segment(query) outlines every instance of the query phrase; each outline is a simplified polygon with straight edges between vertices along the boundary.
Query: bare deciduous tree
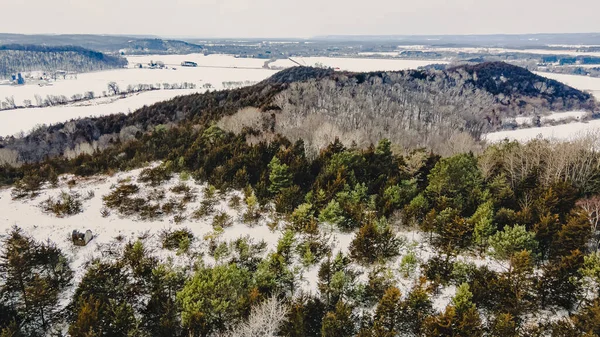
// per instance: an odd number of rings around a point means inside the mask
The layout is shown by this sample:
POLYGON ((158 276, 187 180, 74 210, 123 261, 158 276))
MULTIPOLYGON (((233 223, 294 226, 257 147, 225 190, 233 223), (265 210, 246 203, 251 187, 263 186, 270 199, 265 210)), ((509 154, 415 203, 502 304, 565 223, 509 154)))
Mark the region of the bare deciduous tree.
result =
POLYGON ((229 337, 275 337, 284 321, 288 311, 287 305, 275 296, 273 296, 253 308, 247 321, 243 322, 230 332, 229 337))

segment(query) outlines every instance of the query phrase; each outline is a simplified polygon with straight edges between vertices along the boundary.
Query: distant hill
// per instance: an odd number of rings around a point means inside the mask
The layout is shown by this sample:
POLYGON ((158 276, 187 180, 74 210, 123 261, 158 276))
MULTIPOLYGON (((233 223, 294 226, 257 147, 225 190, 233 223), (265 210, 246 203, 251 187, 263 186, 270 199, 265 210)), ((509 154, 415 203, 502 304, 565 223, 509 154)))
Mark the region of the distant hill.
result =
POLYGON ((352 73, 336 72, 329 74, 309 68, 295 68, 283 71, 268 80, 278 82, 282 79, 293 82, 290 87, 279 94, 273 104, 280 111, 276 114, 274 131, 294 140, 300 139, 318 149, 323 141, 330 141, 336 137, 364 148, 384 137, 410 148, 421 146, 433 147, 456 134, 465 133, 476 139, 485 133, 497 130, 505 118, 514 116, 539 114, 552 111, 582 110, 593 111, 598 105, 591 95, 560 83, 534 74, 523 68, 500 62, 455 67, 447 70, 430 69, 393 72, 352 73))
POLYGON ((16 151, 21 161, 34 162, 49 156, 58 156, 82 143, 87 143, 101 149, 128 135, 137 135, 162 124, 178 124, 205 125, 216 122, 228 116, 235 132, 247 127, 257 128, 257 139, 267 139, 278 133, 292 140, 303 140, 307 147, 316 150, 336 137, 345 143, 365 147, 384 137, 407 148, 439 146, 455 135, 465 135, 476 140, 484 133, 497 130, 505 117, 574 109, 595 110, 598 104, 590 95, 555 81, 538 76, 522 68, 501 63, 486 63, 475 66, 464 66, 446 70, 435 69, 368 73, 336 72, 329 69, 297 67, 284 70, 253 86, 227 91, 218 91, 181 97, 142 108, 129 115, 122 114, 95 118, 88 118, 41 128, 24 138, 20 139, 10 137, 0 141, 0 148, 16 151), (248 107, 256 108, 254 114, 248 107))
POLYGON ((203 47, 199 45, 177 40, 149 39, 137 39, 128 41, 127 46, 121 49, 121 50, 127 54, 180 54, 199 53, 203 51, 203 47))
POLYGON ((121 57, 108 55, 98 52, 75 46, 50 46, 28 45, 14 45, 0 45, 0 78, 7 78, 14 74, 21 72, 36 71, 46 71, 50 72, 60 70, 71 72, 84 72, 118 68, 127 65, 127 60, 121 57))
POLYGON ((46 46, 78 46, 88 49, 97 50, 105 53, 116 54, 120 51, 125 51, 132 54, 174 54, 197 53, 203 50, 202 46, 195 44, 177 40, 162 39, 150 36, 132 36, 110 35, 78 35, 74 34, 66 35, 34 35, 12 34, 0 34, 0 45, 5 44, 41 45, 46 46))

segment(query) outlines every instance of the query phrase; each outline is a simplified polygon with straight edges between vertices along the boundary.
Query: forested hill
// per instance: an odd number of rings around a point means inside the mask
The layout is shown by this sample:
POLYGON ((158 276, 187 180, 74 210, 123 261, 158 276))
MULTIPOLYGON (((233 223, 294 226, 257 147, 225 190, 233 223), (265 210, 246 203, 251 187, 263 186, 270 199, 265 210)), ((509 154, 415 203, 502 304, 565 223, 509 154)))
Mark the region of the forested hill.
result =
POLYGON ((556 82, 533 74, 521 68, 501 63, 488 63, 476 66, 467 66, 444 70, 416 70, 392 72, 353 73, 303 67, 287 69, 254 86, 228 91, 219 91, 182 97, 143 108, 129 115, 118 115, 84 119, 37 130, 25 138, 7 138, 0 141, 0 147, 22 162, 36 162, 48 157, 58 156, 83 144, 90 148, 102 149, 119 140, 127 140, 145 133, 160 125, 209 125, 231 115, 223 126, 227 131, 240 132, 245 126, 259 131, 259 139, 270 139, 276 132, 293 140, 303 139, 308 151, 314 153, 337 137, 345 144, 366 147, 384 137, 407 148, 427 147, 444 152, 436 147, 454 137, 467 137, 469 141, 477 140, 482 133, 497 130, 503 117, 536 112, 580 109, 593 110, 597 104, 590 95, 556 82), (249 111, 248 107, 257 108, 258 113, 249 111))
POLYGON ((0 48, 0 78, 7 78, 14 74, 21 72, 36 71, 53 71, 60 70, 72 72, 82 72, 93 71, 117 68, 127 65, 127 60, 121 57, 108 55, 98 52, 75 46, 50 46, 28 45, 2 45, 0 48))
POLYGON ((127 42, 126 46, 122 47, 121 51, 127 54, 178 54, 199 53, 203 51, 203 47, 199 45, 177 40, 149 39, 135 39, 127 42))
POLYGON ((492 62, 490 63, 482 63, 474 65, 465 65, 448 69, 452 72, 459 72, 463 71, 469 74, 471 78, 469 82, 477 87, 497 96, 512 98, 513 100, 539 98, 551 104, 557 104, 556 108, 560 109, 565 101, 570 105, 569 101, 575 102, 585 102, 591 99, 591 95, 563 84, 555 80, 546 78, 532 73, 527 69, 501 62, 492 62))

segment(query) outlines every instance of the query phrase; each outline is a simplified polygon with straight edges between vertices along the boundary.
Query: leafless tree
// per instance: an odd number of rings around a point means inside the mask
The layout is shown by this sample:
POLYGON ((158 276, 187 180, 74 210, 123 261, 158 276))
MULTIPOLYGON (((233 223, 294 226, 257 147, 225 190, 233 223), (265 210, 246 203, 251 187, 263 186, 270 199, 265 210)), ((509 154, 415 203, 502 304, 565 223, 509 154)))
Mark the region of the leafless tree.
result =
POLYGON ((288 311, 286 304, 274 296, 253 307, 248 320, 237 326, 227 337, 275 337, 284 321, 288 311))
POLYGON ((600 241, 600 230, 599 226, 600 222, 600 196, 596 195, 585 199, 578 200, 577 204, 584 213, 588 218, 590 224, 593 237, 592 241, 590 245, 593 250, 597 252, 600 241))
POLYGON ((114 96, 119 94, 120 93, 120 89, 117 83, 115 82, 111 82, 107 84, 108 90, 108 92, 109 94, 114 96))

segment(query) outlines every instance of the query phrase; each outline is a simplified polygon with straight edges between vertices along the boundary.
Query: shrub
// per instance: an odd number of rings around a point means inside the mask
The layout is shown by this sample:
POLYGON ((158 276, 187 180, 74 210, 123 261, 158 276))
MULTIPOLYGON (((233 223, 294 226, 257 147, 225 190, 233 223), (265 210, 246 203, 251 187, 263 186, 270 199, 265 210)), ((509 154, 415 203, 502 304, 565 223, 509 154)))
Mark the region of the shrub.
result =
POLYGON ((232 218, 228 214, 224 212, 220 212, 219 214, 215 215, 213 219, 212 226, 214 228, 219 228, 217 227, 224 228, 231 227, 233 224, 232 218))
POLYGON ((23 178, 15 182, 13 190, 11 191, 11 195, 13 199, 21 199, 27 197, 33 198, 37 196, 42 185, 44 181, 42 177, 38 174, 34 174, 26 173, 23 178))
POLYGON ((350 246, 350 253, 352 258, 356 259, 359 263, 368 264, 372 264, 376 262, 388 259, 399 255, 399 251, 402 241, 397 238, 386 221, 383 220, 376 223, 370 222, 361 227, 359 231, 356 235, 350 246))
POLYGON ((238 210, 241 205, 241 198, 237 195, 233 195, 230 199, 230 200, 228 204, 232 209, 238 210))
POLYGON ((188 185, 184 183, 180 183, 170 189, 172 193, 183 195, 182 201, 183 203, 187 203, 195 201, 196 197, 193 192, 191 187, 188 185))
POLYGON ((61 217, 78 214, 82 212, 82 202, 78 193, 71 193, 61 192, 61 194, 57 200, 56 200, 51 197, 42 203, 42 209, 46 212, 50 213, 54 213, 57 217, 61 217))
POLYGON ((142 171, 138 179, 139 182, 150 184, 152 186, 159 186, 164 182, 170 180, 172 176, 171 170, 164 165, 161 165, 154 168, 147 168, 142 171))
POLYGON ((179 229, 174 231, 166 230, 161 233, 162 247, 166 249, 173 250, 177 250, 184 246, 189 247, 190 243, 194 240, 194 235, 189 229, 185 228, 183 229, 179 229))
POLYGON ((419 261, 415 253, 411 251, 402 257, 400 264, 400 270, 404 277, 406 278, 412 276, 416 270, 418 265, 419 265, 419 261))

